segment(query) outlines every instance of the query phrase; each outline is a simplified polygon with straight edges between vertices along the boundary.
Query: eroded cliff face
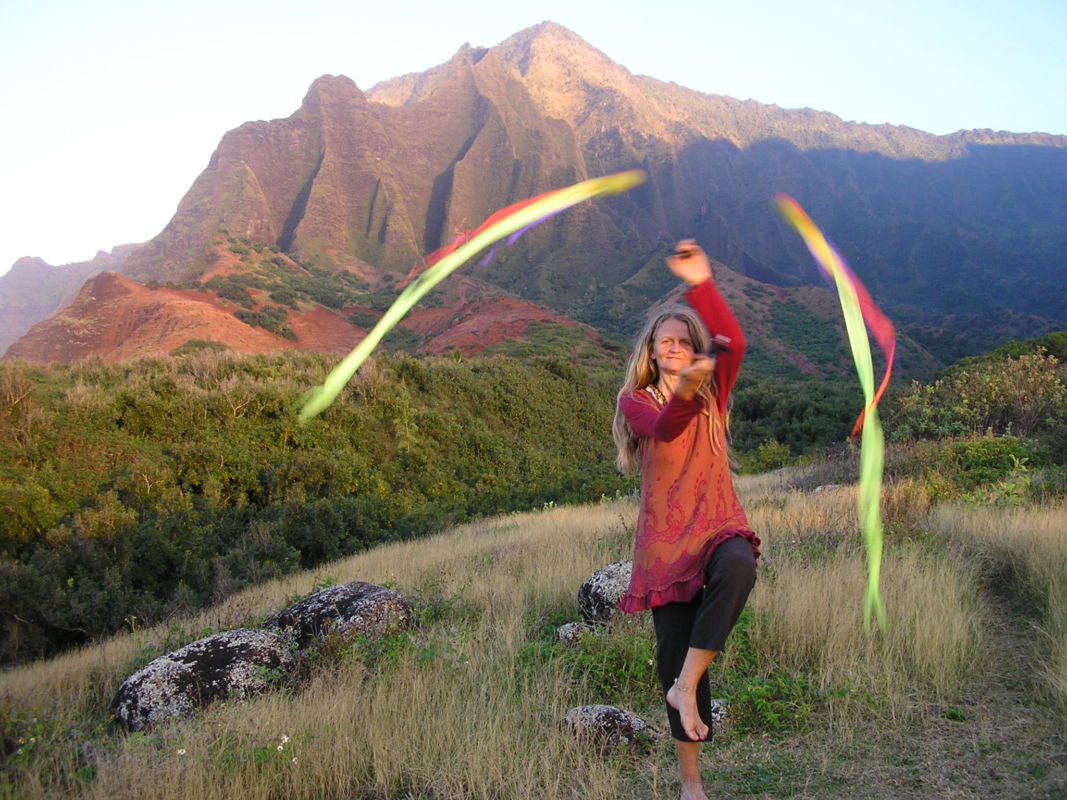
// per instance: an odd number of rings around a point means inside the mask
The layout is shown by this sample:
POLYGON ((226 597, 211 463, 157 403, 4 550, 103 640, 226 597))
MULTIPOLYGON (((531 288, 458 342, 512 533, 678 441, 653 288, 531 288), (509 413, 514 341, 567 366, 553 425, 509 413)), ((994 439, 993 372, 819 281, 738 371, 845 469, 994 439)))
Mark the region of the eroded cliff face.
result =
POLYGON ((349 78, 325 76, 315 81, 297 112, 288 119, 250 123, 226 134, 206 170, 199 176, 166 229, 128 265, 126 273, 138 279, 175 280, 199 273, 204 250, 217 230, 273 245, 312 263, 336 265, 372 279, 384 272, 405 272, 421 257, 502 206, 585 176, 584 166, 570 128, 559 120, 545 119, 498 59, 464 48, 454 57, 431 93, 416 102, 395 106, 370 101, 349 78))
MULTIPOLYGON (((298 110, 286 119, 248 123, 228 132, 162 232, 115 269, 141 283, 204 281, 216 262, 220 235, 272 248, 308 268, 346 275, 372 289, 387 289, 425 255, 510 203, 589 177, 641 166, 650 180, 630 193, 573 208, 530 232, 476 273, 484 292, 495 286, 537 311, 580 320, 602 330, 626 334, 646 307, 663 296, 662 255, 678 237, 693 236, 741 277, 781 291, 822 284, 807 253, 774 212, 770 201, 776 191, 793 195, 815 217, 902 330, 935 342, 946 335, 967 341, 980 331, 987 343, 1067 327, 1067 300, 1059 287, 1067 244, 1067 137, 973 131, 940 137, 907 128, 854 124, 812 109, 791 110, 697 92, 630 72, 560 25, 544 22, 489 48, 462 47, 448 62, 425 72, 391 79, 364 92, 345 76, 323 76, 313 83, 298 110)), ((288 314, 300 348, 314 341, 311 309, 305 307, 288 314)), ((750 309, 758 327, 766 309, 750 309)), ((347 339, 332 322, 335 342, 347 339)))

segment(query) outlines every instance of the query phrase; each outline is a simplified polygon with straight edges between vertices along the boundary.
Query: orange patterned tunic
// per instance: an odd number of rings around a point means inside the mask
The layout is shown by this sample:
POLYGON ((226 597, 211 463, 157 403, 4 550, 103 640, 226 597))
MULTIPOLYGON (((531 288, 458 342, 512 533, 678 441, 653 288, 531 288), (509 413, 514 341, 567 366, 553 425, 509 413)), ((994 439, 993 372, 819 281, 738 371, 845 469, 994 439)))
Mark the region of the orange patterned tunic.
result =
POLYGON ((721 334, 730 339, 730 350, 717 354, 715 371, 716 403, 709 409, 699 397, 687 401, 675 396, 665 404, 647 387, 620 398, 620 409, 639 440, 641 467, 641 503, 636 530, 632 573, 629 588, 620 602, 621 611, 633 613, 669 603, 690 601, 703 586, 704 569, 718 544, 738 534, 749 540, 758 559, 760 541, 750 527, 734 488, 728 461, 722 417, 744 353, 745 339, 730 309, 710 280, 689 291, 686 296, 712 335, 721 334))

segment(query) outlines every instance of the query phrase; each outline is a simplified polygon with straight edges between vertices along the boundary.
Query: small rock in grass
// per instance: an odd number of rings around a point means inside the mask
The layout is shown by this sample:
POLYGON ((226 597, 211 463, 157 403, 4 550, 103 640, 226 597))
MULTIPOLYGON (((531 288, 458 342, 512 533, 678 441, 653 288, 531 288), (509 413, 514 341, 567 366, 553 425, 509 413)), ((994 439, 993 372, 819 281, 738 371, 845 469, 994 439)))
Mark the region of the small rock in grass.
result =
POLYGON ((581 586, 578 591, 578 599, 580 611, 587 622, 608 622, 619 612, 618 605, 628 587, 632 570, 632 561, 627 560, 613 563, 593 573, 581 586))

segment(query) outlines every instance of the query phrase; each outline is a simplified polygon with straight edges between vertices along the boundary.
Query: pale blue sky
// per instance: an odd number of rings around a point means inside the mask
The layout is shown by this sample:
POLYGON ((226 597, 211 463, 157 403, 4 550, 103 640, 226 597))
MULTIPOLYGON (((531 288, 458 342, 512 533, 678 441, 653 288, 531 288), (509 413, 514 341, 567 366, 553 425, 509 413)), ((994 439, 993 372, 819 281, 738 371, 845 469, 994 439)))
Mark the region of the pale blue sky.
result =
POLYGON ((847 120, 905 125, 940 134, 974 128, 1067 134, 1067 61, 1062 54, 1067 35, 1067 0, 894 0, 807 0, 798 3, 767 0, 616 0, 609 4, 556 0, 520 5, 491 0, 422 1, 253 0, 0 0, 0 188, 0 274, 22 255, 36 255, 55 265, 93 257, 97 250, 149 239, 160 231, 226 131, 248 120, 286 117, 297 108, 309 84, 321 74, 346 74, 363 88, 401 73, 424 70, 446 60, 464 43, 491 46, 524 28, 549 18, 569 28, 627 69, 709 93, 832 112, 847 120))

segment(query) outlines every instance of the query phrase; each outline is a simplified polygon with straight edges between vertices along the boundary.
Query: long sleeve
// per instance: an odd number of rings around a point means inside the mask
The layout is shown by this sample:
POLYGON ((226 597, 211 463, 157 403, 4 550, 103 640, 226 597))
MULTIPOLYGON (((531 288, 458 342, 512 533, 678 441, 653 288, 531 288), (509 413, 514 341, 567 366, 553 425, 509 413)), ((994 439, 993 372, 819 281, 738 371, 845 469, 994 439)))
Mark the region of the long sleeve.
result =
POLYGON ((661 409, 646 392, 639 391, 622 396, 619 401, 619 407, 636 436, 663 442, 672 441, 682 433, 695 415, 701 412, 703 405, 699 398, 685 400, 676 395, 661 409))
POLYGON ((729 339, 728 349, 723 350, 716 354, 715 374, 717 403, 720 413, 725 413, 728 397, 737 378, 747 345, 744 334, 734 314, 712 280, 708 280, 690 289, 685 295, 688 303, 696 310, 712 337, 719 335, 729 339))

